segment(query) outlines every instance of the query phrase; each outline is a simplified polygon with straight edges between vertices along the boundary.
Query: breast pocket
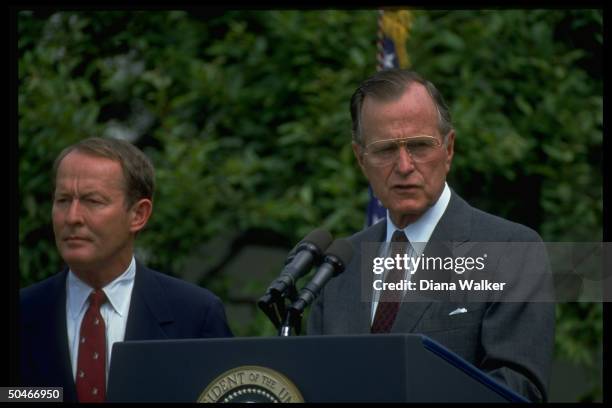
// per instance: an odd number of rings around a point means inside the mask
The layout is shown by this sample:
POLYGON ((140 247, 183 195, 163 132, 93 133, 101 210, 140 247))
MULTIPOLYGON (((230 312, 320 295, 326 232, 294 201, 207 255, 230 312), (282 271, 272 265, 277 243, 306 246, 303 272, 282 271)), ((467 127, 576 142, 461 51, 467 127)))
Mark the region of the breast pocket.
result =
POLYGON ((449 304, 442 304, 431 309, 429 313, 421 320, 419 331, 423 333, 431 333, 443 331, 447 331, 474 326, 480 325, 487 305, 480 304, 476 305, 474 304, 460 305, 460 304, 449 306, 449 304), (465 308, 466 311, 460 310, 465 308))

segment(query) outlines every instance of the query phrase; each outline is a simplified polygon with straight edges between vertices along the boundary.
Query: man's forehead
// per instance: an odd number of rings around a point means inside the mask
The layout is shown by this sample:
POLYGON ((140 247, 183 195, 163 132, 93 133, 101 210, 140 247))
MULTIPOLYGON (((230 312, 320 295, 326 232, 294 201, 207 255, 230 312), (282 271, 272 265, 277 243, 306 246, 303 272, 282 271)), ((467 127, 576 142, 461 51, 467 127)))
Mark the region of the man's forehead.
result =
POLYGON ((58 165, 57 174, 59 175, 72 175, 84 177, 88 177, 107 174, 114 177, 123 173, 121 164, 116 160, 109 158, 78 151, 72 151, 65 156, 58 165))
POLYGON ((362 114, 362 126, 365 131, 373 131, 382 126, 387 129, 403 129, 407 131, 417 131, 432 135, 437 134, 438 124, 438 115, 437 110, 430 96, 422 85, 418 84, 413 85, 420 85, 420 89, 407 89, 400 97, 390 101, 378 101, 373 98, 371 99, 365 98, 362 114))
POLYGON ((56 184, 57 188, 70 188, 77 186, 81 189, 89 189, 97 187, 105 186, 109 188, 122 188, 124 183, 122 168, 118 162, 108 158, 90 155, 75 151, 70 153, 60 162, 56 176, 56 184))
POLYGON ((103 180, 90 178, 81 178, 63 177, 57 179, 55 190, 55 194, 64 194, 62 193, 77 194, 80 196, 96 194, 106 194, 116 192, 121 193, 125 190, 118 180, 110 179, 103 180))

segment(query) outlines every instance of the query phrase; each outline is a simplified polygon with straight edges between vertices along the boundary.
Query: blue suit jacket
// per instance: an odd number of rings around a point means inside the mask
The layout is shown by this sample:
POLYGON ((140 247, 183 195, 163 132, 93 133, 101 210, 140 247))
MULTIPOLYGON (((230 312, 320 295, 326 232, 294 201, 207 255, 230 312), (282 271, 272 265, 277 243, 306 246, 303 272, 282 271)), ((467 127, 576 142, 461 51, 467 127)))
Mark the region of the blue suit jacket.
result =
MULTIPOLYGON (((208 290, 149 269, 137 262, 134 284, 124 340, 142 340, 220 337, 231 337, 232 333, 228 326, 223 305, 219 299, 208 290)), ((64 401, 77 401, 69 352, 66 319, 66 288, 67 268, 60 273, 20 291, 20 381, 23 386, 55 386, 64 388, 64 401)))

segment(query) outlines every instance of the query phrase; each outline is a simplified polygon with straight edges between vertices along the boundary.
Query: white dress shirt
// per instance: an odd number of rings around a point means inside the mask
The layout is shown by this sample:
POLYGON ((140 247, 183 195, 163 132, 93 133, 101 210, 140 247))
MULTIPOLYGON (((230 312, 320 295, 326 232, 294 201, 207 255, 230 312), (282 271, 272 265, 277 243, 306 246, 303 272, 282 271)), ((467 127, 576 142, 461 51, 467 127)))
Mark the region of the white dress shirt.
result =
MULTIPOLYGON (((408 257, 417 257, 421 255, 433 232, 449 203, 451 195, 450 189, 445 181, 444 188, 440 196, 434 205, 427 210, 419 219, 405 227, 403 231, 410 242, 411 246, 408 250, 408 257)), ((378 256, 385 256, 388 252, 388 248, 395 230, 402 230, 394 225, 387 211, 386 224, 387 222, 385 245, 381 245, 381 251, 378 256)), ((371 322, 373 322, 381 291, 373 290, 371 313, 371 322)), ((410 280, 411 274, 406 269, 404 279, 410 280)))
MULTIPOLYGON (((102 288, 107 298, 107 302, 102 305, 100 312, 106 327, 106 376, 107 382, 111 358, 112 345, 116 342, 124 340, 126 326, 136 270, 135 260, 133 256, 131 261, 125 272, 102 288)), ((76 375, 78 355, 80 327, 89 304, 89 296, 94 289, 78 278, 73 272, 69 269, 67 281, 66 319, 70 356, 72 365, 73 377, 76 382, 76 375)))

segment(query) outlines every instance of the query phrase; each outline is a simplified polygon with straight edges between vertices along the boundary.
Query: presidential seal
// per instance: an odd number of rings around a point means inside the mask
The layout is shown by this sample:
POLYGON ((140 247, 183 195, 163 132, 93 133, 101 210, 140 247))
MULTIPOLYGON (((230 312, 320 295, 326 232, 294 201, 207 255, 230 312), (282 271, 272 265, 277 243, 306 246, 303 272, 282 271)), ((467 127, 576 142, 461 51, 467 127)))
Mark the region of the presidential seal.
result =
POLYGON ((242 366, 226 371, 213 380, 204 390, 200 395, 197 402, 203 402, 207 403, 216 402, 226 403, 233 402, 304 402, 302 395, 296 387, 288 378, 276 371, 260 366, 242 366))

